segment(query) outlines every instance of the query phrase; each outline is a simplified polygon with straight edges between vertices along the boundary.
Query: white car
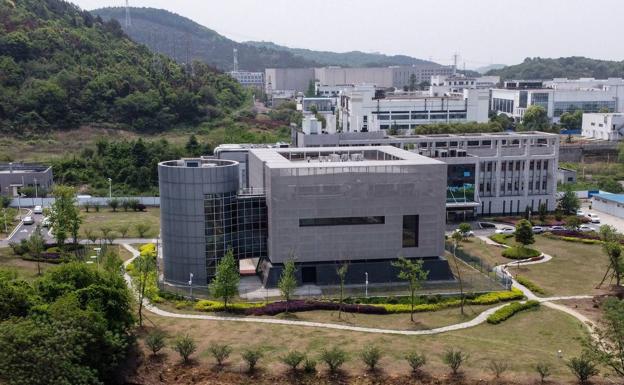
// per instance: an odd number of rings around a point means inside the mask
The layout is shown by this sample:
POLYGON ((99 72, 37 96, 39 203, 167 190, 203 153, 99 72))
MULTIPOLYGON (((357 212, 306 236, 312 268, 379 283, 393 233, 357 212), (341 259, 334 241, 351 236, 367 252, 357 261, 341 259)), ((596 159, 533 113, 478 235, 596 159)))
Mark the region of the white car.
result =
POLYGON ((27 216, 23 218, 23 224, 26 225, 30 225, 34 224, 34 220, 31 216, 27 216))
POLYGON ((41 223, 41 226, 47 228, 51 225, 49 217, 44 217, 41 223))
POLYGON ((33 212, 35 214, 41 214, 43 213, 43 209, 42 206, 38 205, 34 207, 33 212))
POLYGON ((600 218, 598 215, 591 213, 587 213, 586 216, 591 222, 591 223, 595 223, 599 224, 600 222, 600 218))
POLYGON ((584 216, 586 215, 585 212, 579 209, 579 210, 576 211, 576 215, 579 216, 585 217, 584 216))
POLYGON ((532 229, 533 233, 538 234, 543 233, 546 229, 544 227, 538 226, 533 226, 532 229))
MULTIPOLYGON (((473 237, 475 235, 473 231, 471 230, 470 230, 464 235, 467 237, 473 237)), ((460 229, 456 229, 455 232, 460 232, 460 229)))
POLYGON ((586 225, 582 225, 579 227, 579 231, 582 232, 590 232, 595 230, 590 227, 586 225))
POLYGON ((515 229, 511 227, 505 227, 495 230, 495 233, 498 234, 513 234, 515 231, 515 229))
POLYGON ((550 231, 564 231, 567 229, 563 226, 554 225, 556 226, 550 226, 550 231))

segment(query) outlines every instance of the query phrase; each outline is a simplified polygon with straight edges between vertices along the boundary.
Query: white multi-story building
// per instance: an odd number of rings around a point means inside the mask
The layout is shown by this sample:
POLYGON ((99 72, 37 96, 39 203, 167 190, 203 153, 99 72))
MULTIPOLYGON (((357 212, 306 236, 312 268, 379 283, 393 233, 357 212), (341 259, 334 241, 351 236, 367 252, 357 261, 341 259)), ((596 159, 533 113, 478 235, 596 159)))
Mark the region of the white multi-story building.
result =
POLYGON ((411 93, 387 94, 373 86, 363 85, 344 91, 341 95, 337 109, 340 129, 344 132, 370 132, 395 128, 401 130, 408 130, 424 124, 474 121, 483 123, 488 121, 489 90, 466 89, 460 94, 440 96, 432 96, 422 93, 411 93))
POLYGON ((431 87, 437 88, 436 92, 444 91, 447 92, 460 92, 466 89, 486 89, 495 88, 500 81, 500 76, 494 76, 468 77, 461 75, 450 76, 439 75, 431 77, 431 87))
POLYGON ((238 71, 232 71, 228 74, 235 79, 244 87, 250 88, 254 88, 260 90, 264 90, 264 73, 260 72, 238 71))
POLYGON ((624 113, 588 113, 583 114, 582 127, 582 134, 583 138, 612 141, 618 141, 624 138, 624 113))
MULTIPOLYGON (((527 108, 532 105, 542 106, 546 111, 549 118, 554 122, 558 122, 563 113, 581 110, 586 113, 595 113, 605 110, 611 112, 624 112, 624 85, 612 84, 605 84, 609 81, 595 80, 591 82, 571 81, 564 82, 556 79, 550 82, 544 82, 542 88, 515 88, 495 89, 491 90, 491 110, 500 114, 504 114, 517 120, 521 120, 527 108), (598 86, 596 82, 605 82, 598 86), (548 85, 555 88, 547 88, 548 85)), ((514 84, 526 84, 514 80, 514 84)))

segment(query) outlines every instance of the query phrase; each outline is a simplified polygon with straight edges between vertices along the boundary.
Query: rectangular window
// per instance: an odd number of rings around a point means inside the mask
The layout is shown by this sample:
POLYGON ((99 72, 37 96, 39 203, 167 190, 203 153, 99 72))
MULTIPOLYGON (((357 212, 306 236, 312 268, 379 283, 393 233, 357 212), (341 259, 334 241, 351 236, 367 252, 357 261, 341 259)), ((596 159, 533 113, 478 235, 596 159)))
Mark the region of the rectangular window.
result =
POLYGON ((372 216, 370 217, 348 217, 326 218, 303 218, 299 219, 299 226, 302 227, 325 226, 360 225, 379 224, 385 224, 385 216, 372 216))
POLYGON ((405 248, 414 247, 418 247, 419 241, 419 215, 403 215, 403 227, 402 246, 405 248))

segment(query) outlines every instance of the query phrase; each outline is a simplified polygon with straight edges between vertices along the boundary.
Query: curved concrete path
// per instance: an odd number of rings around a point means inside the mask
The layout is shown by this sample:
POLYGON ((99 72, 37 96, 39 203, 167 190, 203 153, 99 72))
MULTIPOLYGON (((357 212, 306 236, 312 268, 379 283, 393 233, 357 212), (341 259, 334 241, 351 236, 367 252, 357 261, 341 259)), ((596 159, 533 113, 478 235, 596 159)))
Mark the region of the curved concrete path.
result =
MULTIPOLYGON (((403 330, 376 328, 362 327, 328 323, 250 317, 214 316, 210 315, 175 313, 161 309, 150 303, 148 299, 144 298, 143 303, 145 309, 157 315, 172 318, 240 322, 310 327, 370 333, 404 335, 431 335, 474 327, 486 321, 489 316, 499 309, 507 305, 507 303, 488 309, 469 321, 437 328, 424 330, 403 330)), ((521 290, 528 299, 535 299, 554 309, 561 310, 577 318, 592 330, 588 319, 577 312, 562 305, 556 305, 549 302, 557 300, 568 299, 593 298, 589 296, 578 296, 542 298, 536 297, 531 291, 514 280, 512 275, 504 269, 505 265, 495 267, 501 270, 501 274, 507 274, 512 278, 513 286, 521 290)), ((139 251, 127 243, 122 243, 123 247, 132 253, 133 257, 124 262, 124 279, 133 292, 137 295, 131 278, 125 271, 126 266, 139 256, 139 251)), ((525 263, 537 262, 542 263, 546 261, 529 261, 525 263)))

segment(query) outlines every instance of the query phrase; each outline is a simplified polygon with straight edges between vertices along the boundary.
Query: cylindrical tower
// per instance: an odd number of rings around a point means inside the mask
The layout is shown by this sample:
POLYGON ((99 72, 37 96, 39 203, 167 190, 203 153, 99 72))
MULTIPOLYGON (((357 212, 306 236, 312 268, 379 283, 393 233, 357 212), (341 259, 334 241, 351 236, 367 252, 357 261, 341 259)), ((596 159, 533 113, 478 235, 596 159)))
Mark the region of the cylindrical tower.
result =
POLYGON ((235 161, 203 158, 194 158, 161 162, 158 166, 161 215, 161 232, 164 267, 164 280, 168 283, 179 285, 188 285, 190 274, 193 273, 193 286, 206 286, 213 277, 216 264, 223 256, 229 247, 233 247, 231 236, 233 220, 227 217, 232 215, 231 209, 239 188, 239 163, 235 161))

